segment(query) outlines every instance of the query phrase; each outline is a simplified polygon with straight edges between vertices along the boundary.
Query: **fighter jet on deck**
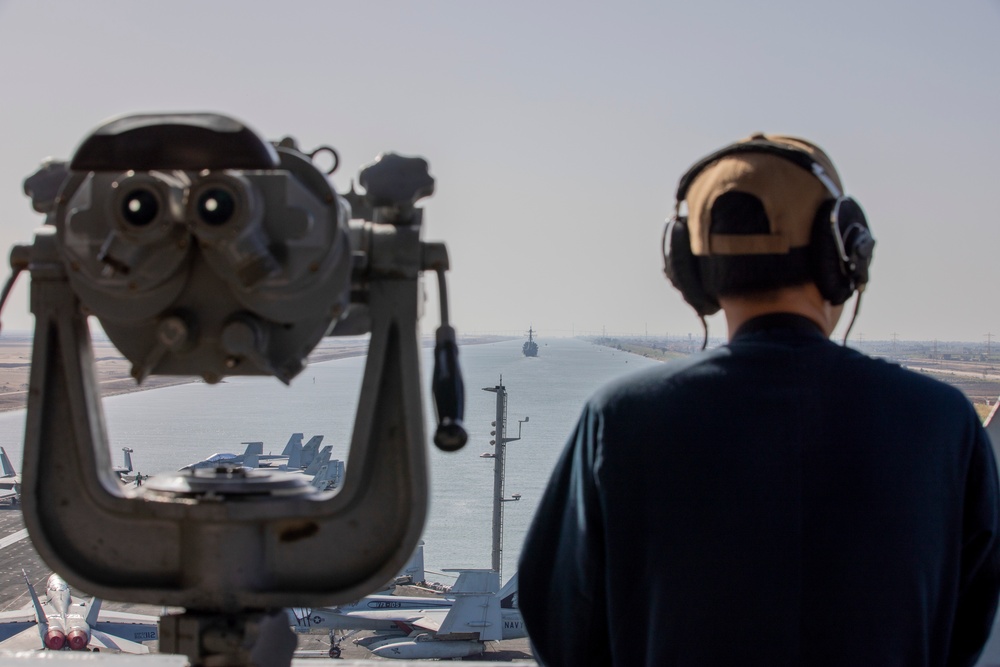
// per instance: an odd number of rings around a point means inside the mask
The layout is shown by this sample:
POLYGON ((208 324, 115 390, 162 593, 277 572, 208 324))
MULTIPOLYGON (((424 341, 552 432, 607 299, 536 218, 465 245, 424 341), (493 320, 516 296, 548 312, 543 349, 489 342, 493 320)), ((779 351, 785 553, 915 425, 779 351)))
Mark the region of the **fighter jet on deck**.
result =
POLYGON ((185 466, 179 469, 182 471, 204 468, 213 468, 224 465, 235 466, 240 466, 246 468, 257 468, 259 457, 262 451, 262 443, 256 442, 249 442, 243 454, 227 453, 216 453, 205 459, 185 466))
POLYGON ((340 631, 375 630, 376 634, 354 642, 379 657, 397 659, 454 658, 476 655, 483 652, 487 641, 525 637, 526 632, 521 614, 516 604, 517 588, 516 573, 498 593, 498 574, 491 570, 459 570, 459 579, 446 598, 406 597, 389 595, 370 596, 352 604, 332 608, 288 610, 291 624, 300 632, 315 628, 327 628, 340 631))
POLYGON ((471 590, 451 591, 456 597, 451 609, 426 609, 419 612, 397 613, 397 630, 379 631, 373 636, 356 642, 380 658, 411 660, 434 658, 458 658, 482 654, 488 641, 522 638, 527 636, 521 612, 517 607, 517 578, 516 573, 500 592, 495 592, 498 584, 498 575, 494 570, 480 570, 481 576, 493 578, 486 586, 474 586, 471 590))
POLYGON ((5 650, 105 650, 136 654, 149 653, 149 648, 140 642, 158 638, 158 617, 139 614, 101 610, 101 600, 94 598, 88 602, 71 596, 69 587, 59 575, 53 573, 47 580, 45 600, 40 600, 25 573, 25 579, 32 602, 21 610, 0 612, 0 649, 5 650))
POLYGON ((227 453, 217 453, 203 460, 181 467, 181 471, 215 467, 224 465, 248 468, 264 468, 276 470, 298 471, 308 466, 318 456, 319 448, 324 436, 320 435, 314 436, 304 445, 302 444, 303 434, 294 433, 280 455, 263 454, 263 443, 258 441, 240 443, 247 446, 243 454, 227 453))

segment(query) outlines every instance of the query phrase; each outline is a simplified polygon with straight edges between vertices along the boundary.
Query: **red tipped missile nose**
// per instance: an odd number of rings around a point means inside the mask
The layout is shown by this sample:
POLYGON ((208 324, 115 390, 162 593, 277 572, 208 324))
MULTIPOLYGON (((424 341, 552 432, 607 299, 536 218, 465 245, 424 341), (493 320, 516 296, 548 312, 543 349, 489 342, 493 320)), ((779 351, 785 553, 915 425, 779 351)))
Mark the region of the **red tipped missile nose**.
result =
POLYGON ((62 630, 53 628, 47 631, 44 638, 44 642, 46 647, 51 650, 61 650, 65 644, 66 640, 66 636, 62 630))
POLYGON ((72 629, 66 636, 66 640, 68 643, 71 650, 77 651, 85 649, 89 643, 89 639, 86 632, 81 629, 72 629))

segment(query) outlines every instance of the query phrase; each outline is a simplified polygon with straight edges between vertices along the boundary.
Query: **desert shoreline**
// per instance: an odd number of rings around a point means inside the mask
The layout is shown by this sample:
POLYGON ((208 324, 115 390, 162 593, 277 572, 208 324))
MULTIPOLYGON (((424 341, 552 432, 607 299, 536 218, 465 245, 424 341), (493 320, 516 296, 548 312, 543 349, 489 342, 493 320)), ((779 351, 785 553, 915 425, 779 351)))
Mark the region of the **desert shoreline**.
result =
MULTIPOLYGON (((93 346, 96 374, 102 397, 107 397, 179 385, 203 382, 201 378, 190 376, 150 376, 138 385, 130 375, 131 365, 109 341, 95 340, 93 346)), ((30 334, 0 338, 0 413, 26 409, 32 348, 30 334)), ((368 339, 347 341, 325 340, 310 354, 307 362, 311 365, 346 358, 366 355, 368 350, 368 339)), ((459 346, 493 343, 514 339, 506 336, 470 336, 459 338, 459 346)), ((424 347, 434 346, 433 338, 424 337, 421 342, 424 347)))

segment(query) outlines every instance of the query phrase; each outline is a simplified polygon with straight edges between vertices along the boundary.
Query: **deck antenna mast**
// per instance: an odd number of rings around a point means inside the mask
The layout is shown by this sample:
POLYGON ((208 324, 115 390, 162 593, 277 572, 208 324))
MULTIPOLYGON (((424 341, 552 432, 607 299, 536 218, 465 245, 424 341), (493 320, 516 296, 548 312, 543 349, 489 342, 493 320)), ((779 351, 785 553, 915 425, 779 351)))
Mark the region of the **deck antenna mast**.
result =
POLYGON ((507 392, 500 375, 499 383, 495 386, 482 389, 496 394, 496 419, 492 423, 491 436, 495 436, 489 443, 496 446, 495 453, 484 453, 481 457, 494 459, 494 480, 492 534, 492 569, 501 575, 502 561, 503 503, 519 501, 522 495, 515 493, 509 498, 504 498, 505 456, 507 443, 521 439, 521 425, 529 421, 529 417, 518 421, 518 436, 513 438, 506 437, 507 415, 507 392))

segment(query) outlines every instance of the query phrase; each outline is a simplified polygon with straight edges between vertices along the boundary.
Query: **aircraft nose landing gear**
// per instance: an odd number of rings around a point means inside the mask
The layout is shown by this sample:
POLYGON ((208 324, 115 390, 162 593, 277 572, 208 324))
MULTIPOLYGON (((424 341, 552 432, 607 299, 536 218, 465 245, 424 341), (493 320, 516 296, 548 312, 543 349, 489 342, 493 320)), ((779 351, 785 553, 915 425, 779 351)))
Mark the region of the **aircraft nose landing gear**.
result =
POLYGON ((331 659, 340 659, 342 656, 342 650, 339 643, 343 640, 343 637, 337 639, 335 630, 331 630, 329 634, 330 642, 330 646, 328 654, 331 659))

